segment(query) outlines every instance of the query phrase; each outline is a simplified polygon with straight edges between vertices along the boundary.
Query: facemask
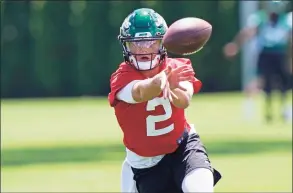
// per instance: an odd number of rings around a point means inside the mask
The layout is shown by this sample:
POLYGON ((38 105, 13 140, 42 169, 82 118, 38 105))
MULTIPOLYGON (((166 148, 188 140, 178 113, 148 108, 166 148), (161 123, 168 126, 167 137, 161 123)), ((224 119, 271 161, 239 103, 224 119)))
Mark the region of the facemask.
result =
POLYGON ((153 60, 149 61, 141 62, 143 61, 137 61, 134 56, 130 56, 129 58, 135 68, 139 70, 148 70, 152 69, 158 65, 160 57, 160 55, 156 55, 156 56, 153 60))

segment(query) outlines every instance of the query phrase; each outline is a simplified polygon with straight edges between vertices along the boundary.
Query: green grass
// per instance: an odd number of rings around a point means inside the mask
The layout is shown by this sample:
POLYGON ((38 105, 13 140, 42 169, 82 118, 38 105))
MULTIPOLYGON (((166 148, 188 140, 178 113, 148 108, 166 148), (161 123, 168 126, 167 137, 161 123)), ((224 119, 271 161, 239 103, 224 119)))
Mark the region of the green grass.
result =
MULTIPOLYGON (((1 100, 1 191, 6 192, 54 192, 120 192, 120 167, 125 155, 123 146, 121 142, 122 134, 116 121, 114 113, 105 98, 95 98, 86 97, 73 99, 59 99, 1 100)), ((196 128, 208 150, 213 166, 222 172, 223 178, 216 187, 216 192, 253 192, 260 191, 275 192, 279 191, 292 192, 292 123, 285 123, 280 120, 278 109, 278 100, 274 101, 275 119, 271 124, 265 124, 262 114, 262 96, 257 97, 257 110, 255 118, 249 122, 244 120, 242 114, 243 96, 238 93, 227 93, 223 94, 202 94, 194 97, 192 105, 187 111, 187 116, 191 123, 195 123, 196 128)))

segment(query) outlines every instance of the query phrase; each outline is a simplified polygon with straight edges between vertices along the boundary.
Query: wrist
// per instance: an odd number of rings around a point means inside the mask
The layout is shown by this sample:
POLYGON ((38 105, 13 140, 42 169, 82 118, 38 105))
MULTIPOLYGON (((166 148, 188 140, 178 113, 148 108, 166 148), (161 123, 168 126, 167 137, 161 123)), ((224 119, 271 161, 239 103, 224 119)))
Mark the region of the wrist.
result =
POLYGON ((157 90, 161 90, 162 78, 160 77, 154 77, 150 79, 150 84, 153 89, 157 90))
POLYGON ((173 91, 177 88, 175 86, 171 86, 170 84, 170 90, 173 91))
POLYGON ((177 97, 177 99, 172 96, 173 101, 172 104, 178 108, 182 108, 183 109, 187 108, 190 104, 190 98, 186 92, 178 88, 176 88, 172 91, 177 97))
POLYGON ((177 84, 175 84, 170 83, 170 82, 169 80, 169 87, 171 91, 172 89, 172 91, 176 89, 177 88, 179 87, 175 85, 177 84))

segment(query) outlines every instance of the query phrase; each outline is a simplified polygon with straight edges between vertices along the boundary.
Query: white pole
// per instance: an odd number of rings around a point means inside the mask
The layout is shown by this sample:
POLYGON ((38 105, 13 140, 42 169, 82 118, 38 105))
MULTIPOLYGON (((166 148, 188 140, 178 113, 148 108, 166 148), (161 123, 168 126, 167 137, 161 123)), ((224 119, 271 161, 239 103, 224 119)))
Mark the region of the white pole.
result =
MULTIPOLYGON (((255 54, 256 56, 256 51, 254 41, 249 41, 248 43, 244 44, 242 48, 241 61, 241 69, 242 81, 241 79, 242 86, 242 90, 243 90, 247 83, 250 81, 253 74, 252 66, 256 64, 256 59, 255 54)), ((241 0, 239 1, 240 21, 240 25, 242 29, 245 25, 246 25, 248 16, 253 13, 255 13, 258 9, 259 2, 257 1, 247 1, 241 0)))

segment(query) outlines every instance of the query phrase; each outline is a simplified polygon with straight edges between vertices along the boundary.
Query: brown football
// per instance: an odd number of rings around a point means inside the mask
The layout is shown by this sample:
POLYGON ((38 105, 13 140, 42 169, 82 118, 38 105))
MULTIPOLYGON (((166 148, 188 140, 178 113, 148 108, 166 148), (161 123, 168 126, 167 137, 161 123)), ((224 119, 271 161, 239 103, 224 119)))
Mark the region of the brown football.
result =
POLYGON ((206 44, 210 37, 212 33, 212 25, 208 22, 202 19, 193 17, 186 17, 188 18, 183 18, 176 21, 170 25, 166 33, 163 38, 163 45, 167 50, 169 52, 176 54, 183 55, 187 55, 192 54, 198 51, 206 44))

